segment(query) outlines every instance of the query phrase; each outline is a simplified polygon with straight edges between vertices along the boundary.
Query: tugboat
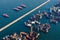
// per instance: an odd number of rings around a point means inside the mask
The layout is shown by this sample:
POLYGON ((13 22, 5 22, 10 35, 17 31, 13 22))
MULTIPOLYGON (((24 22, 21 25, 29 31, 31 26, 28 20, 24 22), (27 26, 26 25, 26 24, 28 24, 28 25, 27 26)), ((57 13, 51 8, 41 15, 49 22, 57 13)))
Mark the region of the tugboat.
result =
POLYGON ((3 16, 8 18, 10 16, 8 14, 4 13, 3 16))

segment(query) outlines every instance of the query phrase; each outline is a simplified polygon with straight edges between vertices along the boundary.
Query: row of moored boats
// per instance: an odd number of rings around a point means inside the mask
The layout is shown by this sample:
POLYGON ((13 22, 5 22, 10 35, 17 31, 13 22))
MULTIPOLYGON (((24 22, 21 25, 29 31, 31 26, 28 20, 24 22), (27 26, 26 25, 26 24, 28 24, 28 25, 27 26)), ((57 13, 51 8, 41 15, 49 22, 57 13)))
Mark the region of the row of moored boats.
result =
MULTIPOLYGON (((13 10, 18 11, 23 9, 27 7, 25 4, 21 4, 21 5, 14 8, 13 9, 13 10)), ((3 17, 9 18, 10 16, 6 13, 2 14, 3 17)))

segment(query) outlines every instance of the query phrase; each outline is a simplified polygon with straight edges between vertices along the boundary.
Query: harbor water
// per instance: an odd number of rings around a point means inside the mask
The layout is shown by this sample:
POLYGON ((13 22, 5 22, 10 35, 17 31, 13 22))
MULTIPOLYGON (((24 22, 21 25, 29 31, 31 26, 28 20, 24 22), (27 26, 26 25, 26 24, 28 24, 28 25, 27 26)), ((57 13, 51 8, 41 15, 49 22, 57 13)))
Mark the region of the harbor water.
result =
MULTIPOLYGON (((25 14, 34 8, 43 3, 48 0, 0 0, 0 28, 2 28, 3 27, 17 18, 25 14), (24 4, 28 7, 21 9, 23 10, 15 11, 12 9, 14 8, 21 5, 22 4, 24 4), (6 13, 11 17, 7 18, 3 17, 2 14, 3 14, 6 13)), ((55 6, 53 5, 58 3, 58 0, 49 0, 51 1, 42 7, 33 12, 27 16, 17 22, 6 29, 0 32, 0 40, 1 40, 1 38, 7 35, 10 35, 16 32, 18 34, 23 31, 27 32, 28 34, 30 30, 30 29, 26 27, 25 28, 24 22, 28 20, 29 18, 35 14, 37 14, 40 9, 41 12, 45 11, 43 10, 49 11, 49 8, 55 6)), ((48 33, 38 32, 41 34, 37 40, 60 40, 60 23, 56 24, 57 25, 53 24, 51 24, 48 22, 50 21, 45 18, 44 18, 39 22, 44 23, 49 23, 51 26, 51 28, 48 33)))

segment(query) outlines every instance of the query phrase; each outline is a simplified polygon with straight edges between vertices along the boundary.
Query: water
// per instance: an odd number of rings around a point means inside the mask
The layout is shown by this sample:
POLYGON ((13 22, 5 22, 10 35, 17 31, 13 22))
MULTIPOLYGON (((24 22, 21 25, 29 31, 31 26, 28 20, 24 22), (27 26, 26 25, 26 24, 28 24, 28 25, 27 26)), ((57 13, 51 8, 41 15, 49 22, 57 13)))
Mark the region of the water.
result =
MULTIPOLYGON (((32 0, 0 0, 0 28, 1 28, 15 19, 23 15, 23 14, 25 14, 26 12, 30 11, 30 10, 43 3, 43 2, 45 2, 46 0, 44 0, 42 1, 42 0, 33 0, 33 1, 32 0), (12 10, 15 7, 16 7, 22 4, 23 4, 23 3, 27 5, 27 8, 25 8, 24 9, 17 12, 12 10), (10 16, 10 18, 4 18, 4 17, 2 17, 2 15, 3 13, 7 13, 10 16)), ((17 32, 19 34, 21 31, 24 31, 28 33, 30 31, 29 28, 28 28, 24 26, 24 22, 27 21, 30 18, 30 16, 32 16, 34 14, 38 13, 39 10, 43 11, 44 9, 48 11, 49 8, 52 7, 54 4, 58 3, 58 0, 51 0, 52 1, 35 11, 31 13, 31 14, 25 17, 19 21, 12 25, 10 27, 4 30, 2 32, 0 32, 0 38, 7 35, 13 34, 14 32, 17 32)), ((51 25, 51 28, 48 33, 42 33, 42 32, 40 32, 41 35, 40 35, 40 37, 38 38, 38 40, 60 40, 60 29, 59 29, 60 27, 59 26, 60 26, 60 23, 58 23, 57 25, 54 25, 54 24, 50 24, 51 25)), ((44 17, 41 22, 44 23, 47 22, 46 20, 48 19, 44 19, 44 17), (44 21, 45 20, 45 21, 44 21)))

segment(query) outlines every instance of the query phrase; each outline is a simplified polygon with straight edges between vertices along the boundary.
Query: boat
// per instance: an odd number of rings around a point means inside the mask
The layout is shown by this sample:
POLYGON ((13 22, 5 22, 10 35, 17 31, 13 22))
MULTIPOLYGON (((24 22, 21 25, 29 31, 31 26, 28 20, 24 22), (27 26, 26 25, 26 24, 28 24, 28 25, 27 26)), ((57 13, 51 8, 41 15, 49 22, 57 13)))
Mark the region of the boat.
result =
POLYGON ((58 21, 53 19, 50 19, 50 22, 56 24, 58 23, 58 21))
POLYGON ((59 17, 60 15, 60 9, 58 9, 58 13, 57 13, 59 17))
POLYGON ((55 19, 55 20, 60 21, 60 16, 56 16, 55 19))
POLYGON ((35 21, 36 24, 42 24, 38 21, 35 21))
POLYGON ((22 9, 22 7, 21 6, 17 6, 18 9, 22 9))
POLYGON ((5 40, 7 38, 4 37, 1 39, 5 40))
POLYGON ((45 25, 49 31, 50 28, 50 25, 46 23, 45 25))
POLYGON ((16 11, 19 11, 21 9, 16 8, 12 8, 16 11))
POLYGON ((25 26, 27 26, 31 27, 32 25, 32 24, 25 22, 24 21, 25 26))
POLYGON ((36 16, 38 19, 42 19, 43 15, 42 13, 40 14, 36 14, 36 16))
POLYGON ((43 27, 43 24, 39 24, 38 27, 38 31, 42 31, 43 27))
POLYGON ((27 22, 30 24, 35 24, 35 21, 28 20, 27 22))
POLYGON ((44 10, 44 14, 48 19, 49 14, 45 11, 44 10))
POLYGON ((43 15, 43 12, 42 14, 39 10, 37 15, 36 13, 36 17, 39 19, 42 19, 43 15))
POLYGON ((58 13, 60 13, 60 9, 58 9, 58 13))
POLYGON ((30 21, 30 24, 35 24, 35 21, 30 21))
POLYGON ((26 5, 25 4, 21 4, 21 7, 26 8, 26 5))
POLYGON ((3 16, 8 18, 10 16, 8 14, 4 13, 3 16))
POLYGON ((60 7, 60 1, 59 3, 54 5, 56 7, 60 7))
POLYGON ((4 37, 3 36, 2 40, 7 40, 9 37, 9 35, 8 35, 4 37))
POLYGON ((48 32, 50 28, 50 25, 48 24, 44 24, 44 26, 42 30, 44 32, 48 32))
POLYGON ((49 31, 50 27, 50 25, 49 24, 45 25, 47 26, 46 31, 47 33, 49 31))
POLYGON ((12 35, 8 35, 2 38, 2 40, 21 40, 20 36, 19 36, 15 33, 12 35))
POLYGON ((35 21, 37 19, 34 17, 30 17, 30 21, 35 21))
POLYGON ((33 15, 33 17, 34 21, 39 20, 36 15, 33 15))

